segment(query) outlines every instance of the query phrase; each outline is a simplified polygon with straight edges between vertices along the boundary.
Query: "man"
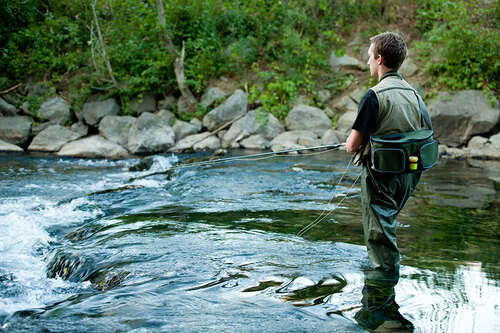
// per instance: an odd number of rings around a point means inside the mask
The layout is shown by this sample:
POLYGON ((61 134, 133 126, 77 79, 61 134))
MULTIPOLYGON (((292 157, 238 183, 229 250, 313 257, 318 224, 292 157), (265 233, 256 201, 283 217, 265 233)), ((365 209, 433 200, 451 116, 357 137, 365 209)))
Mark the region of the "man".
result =
POLYGON ((369 160, 369 138, 373 135, 377 135, 408 132, 421 129, 421 114, 417 97, 411 87, 397 72, 406 57, 407 50, 405 42, 398 34, 387 32, 370 38, 371 44, 368 51, 370 72, 372 76, 379 79, 379 83, 370 89, 363 97, 360 103, 357 117, 352 127, 352 132, 346 141, 345 148, 351 154, 358 153, 363 163, 362 178, 362 207, 364 236, 371 265, 378 270, 399 270, 400 255, 396 242, 396 218, 413 192, 420 179, 420 172, 404 174, 393 174, 379 173, 370 169, 369 160))

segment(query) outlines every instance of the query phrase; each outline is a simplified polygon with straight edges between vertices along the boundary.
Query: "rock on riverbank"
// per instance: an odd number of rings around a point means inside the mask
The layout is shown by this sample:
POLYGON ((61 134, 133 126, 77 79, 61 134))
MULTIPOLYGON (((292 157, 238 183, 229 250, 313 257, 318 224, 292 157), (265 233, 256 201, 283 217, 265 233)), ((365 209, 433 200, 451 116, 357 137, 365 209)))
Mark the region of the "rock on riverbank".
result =
MULTIPOLYGON (((243 90, 234 90, 231 94, 219 88, 210 88, 201 96, 200 103, 212 109, 201 120, 195 118, 188 122, 177 119, 172 111, 180 101, 171 95, 157 99, 149 95, 133 100, 133 111, 136 116, 120 116, 120 104, 113 98, 102 100, 95 98, 83 105, 82 111, 75 114, 70 105, 60 97, 52 98, 42 103, 35 116, 28 116, 26 105, 17 100, 17 106, 4 99, 0 100, 0 152, 37 151, 55 153, 60 156, 68 156, 94 158, 121 158, 165 152, 177 152, 231 148, 282 150, 340 143, 345 141, 357 113, 357 106, 365 92, 364 88, 354 87, 342 95, 333 97, 331 92, 324 88, 318 93, 317 100, 321 100, 323 108, 311 105, 312 98, 302 96, 298 97, 283 123, 261 107, 249 110, 248 97, 243 90), (70 118, 80 120, 70 127, 64 126, 70 118), (46 121, 33 127, 33 119, 46 121)), ((427 102, 442 156, 448 158, 500 159, 498 137, 500 110, 497 100, 493 105, 481 91, 468 90, 455 93, 439 93, 436 99, 427 102)), ((341 68, 359 68, 351 59, 332 59, 332 65, 341 68)))

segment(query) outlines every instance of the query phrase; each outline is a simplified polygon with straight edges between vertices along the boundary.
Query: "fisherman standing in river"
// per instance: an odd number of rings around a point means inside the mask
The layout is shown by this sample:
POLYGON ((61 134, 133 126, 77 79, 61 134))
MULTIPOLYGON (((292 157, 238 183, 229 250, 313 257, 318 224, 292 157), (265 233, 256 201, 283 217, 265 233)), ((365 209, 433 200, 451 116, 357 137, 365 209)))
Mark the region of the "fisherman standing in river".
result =
MULTIPOLYGON (((421 172, 399 173, 384 173, 373 170, 370 157, 370 136, 403 133, 419 130, 423 127, 422 114, 423 103, 415 91, 397 72, 405 59, 407 52, 406 44, 398 34, 387 32, 370 38, 371 44, 368 51, 370 72, 371 76, 378 79, 379 83, 367 91, 360 102, 357 117, 345 145, 347 152, 357 155, 355 161, 362 165, 362 210, 364 235, 370 262, 374 270, 370 272, 365 272, 365 286, 363 290, 363 309, 356 314, 355 318, 361 325, 371 329, 378 328, 389 322, 406 331, 412 331, 413 325, 399 314, 395 299, 394 288, 399 278, 400 253, 396 241, 396 218, 415 189, 420 179, 421 172)), ((429 127, 432 127, 427 115, 425 120, 429 127)))

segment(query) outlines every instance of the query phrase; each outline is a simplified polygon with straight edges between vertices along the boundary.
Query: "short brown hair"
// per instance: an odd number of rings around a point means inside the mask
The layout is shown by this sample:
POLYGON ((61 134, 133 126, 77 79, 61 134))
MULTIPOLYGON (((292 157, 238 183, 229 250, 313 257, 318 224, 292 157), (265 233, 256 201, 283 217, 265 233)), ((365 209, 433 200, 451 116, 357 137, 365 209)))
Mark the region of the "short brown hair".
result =
POLYGON ((395 33, 391 32, 386 32, 370 38, 371 43, 374 44, 373 51, 374 57, 377 59, 379 55, 383 56, 384 60, 384 65, 391 69, 398 70, 401 66, 406 57, 407 51, 407 47, 402 37, 395 33))

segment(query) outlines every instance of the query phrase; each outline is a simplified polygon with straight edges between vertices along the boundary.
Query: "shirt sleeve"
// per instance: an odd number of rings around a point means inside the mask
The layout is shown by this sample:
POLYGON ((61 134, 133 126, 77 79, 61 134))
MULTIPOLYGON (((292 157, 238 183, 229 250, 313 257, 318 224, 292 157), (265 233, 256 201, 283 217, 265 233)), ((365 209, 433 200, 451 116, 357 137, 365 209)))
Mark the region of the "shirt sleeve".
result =
POLYGON ((358 113, 353 125, 352 128, 360 132, 366 136, 370 136, 374 131, 377 124, 378 117, 379 111, 379 105, 377 97, 374 91, 370 89, 362 98, 359 105, 358 109, 358 113))

